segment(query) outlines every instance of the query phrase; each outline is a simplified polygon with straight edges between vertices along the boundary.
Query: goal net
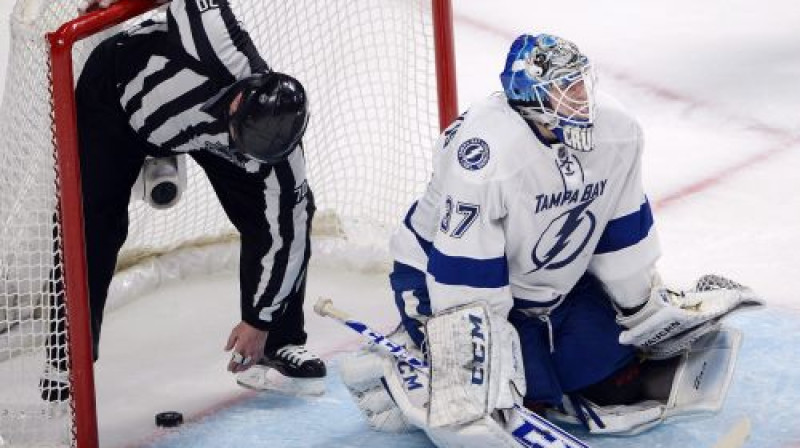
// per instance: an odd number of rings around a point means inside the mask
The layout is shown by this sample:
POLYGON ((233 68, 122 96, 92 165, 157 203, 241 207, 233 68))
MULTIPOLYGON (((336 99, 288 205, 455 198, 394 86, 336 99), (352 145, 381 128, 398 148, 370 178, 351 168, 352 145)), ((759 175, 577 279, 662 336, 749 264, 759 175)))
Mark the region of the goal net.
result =
MULTIPOLYGON (((229 0, 270 67, 299 78, 307 89, 312 117, 304 140, 310 183, 316 198, 315 249, 325 251, 366 250, 382 258, 392 228, 402 220, 406 208, 423 189, 430 173, 430 151, 443 121, 452 118, 455 99, 440 103, 443 87, 453 93, 452 75, 437 75, 437 62, 452 51, 436 20, 442 10, 449 21, 449 1, 433 0, 229 0)), ((58 405, 41 401, 39 386, 49 337, 56 331, 83 326, 87 323, 55 322, 53 286, 62 275, 74 275, 62 264, 65 241, 62 211, 72 211, 71 203, 58 203, 67 185, 59 164, 60 150, 56 145, 52 79, 47 34, 78 17, 78 0, 16 0, 10 20, 9 55, 0 115, 0 437, 11 446, 93 446, 92 438, 78 437, 77 415, 94 413, 93 393, 73 390, 72 399, 58 405)), ((140 201, 130 202, 130 229, 110 292, 108 310, 145 292, 164 280, 235 266, 238 259, 237 234, 225 216, 201 169, 188 159, 187 188, 176 206, 159 211, 140 201)), ((72 51, 74 79, 92 48, 104 38, 129 25, 129 21, 80 41, 72 51)), ((68 295, 66 302, 86 309, 85 298, 68 295)), ((119 5, 154 3, 150 0, 122 0, 119 5)), ((76 353, 75 339, 67 347, 68 353, 76 353)))

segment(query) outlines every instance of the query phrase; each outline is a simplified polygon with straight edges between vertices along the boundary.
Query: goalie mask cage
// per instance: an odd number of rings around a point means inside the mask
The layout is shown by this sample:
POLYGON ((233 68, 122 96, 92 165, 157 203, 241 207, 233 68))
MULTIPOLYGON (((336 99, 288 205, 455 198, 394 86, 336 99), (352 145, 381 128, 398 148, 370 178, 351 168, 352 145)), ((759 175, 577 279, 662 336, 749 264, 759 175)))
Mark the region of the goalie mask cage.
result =
MULTIPOLYGON (((78 0, 17 0, 10 19, 11 33, 8 68, 0 118, 0 437, 11 446, 64 446, 93 447, 98 445, 82 224, 77 136, 73 89, 82 65, 94 45, 142 15, 159 13, 157 0, 122 0, 109 8, 78 17, 78 0), (58 405, 40 400, 39 382, 53 330, 66 332, 71 399, 58 405), (51 291, 57 282, 63 282, 66 300, 56 300, 51 291), (56 321, 55 307, 66 306, 66 322, 56 321)), ((423 190, 430 173, 430 151, 440 129, 456 117, 451 5, 445 0, 229 0, 265 59, 274 69, 294 75, 306 85, 311 107, 311 121, 304 140, 310 181, 323 222, 315 222, 315 235, 320 228, 329 229, 326 238, 354 243, 367 239, 367 230, 375 233, 378 244, 385 244, 391 228, 401 221, 407 206, 423 190)), ((139 200, 130 202, 130 230, 109 295, 108 311, 117 296, 136 295, 150 286, 136 286, 141 273, 119 282, 119 278, 147 263, 146 271, 173 254, 188 253, 194 267, 202 248, 233 247, 233 255, 206 257, 213 271, 220 262, 236 261, 236 236, 201 170, 189 159, 187 189, 178 204, 167 210, 155 210, 139 200)), ((238 306, 238 299, 230 297, 232 306, 238 306)))

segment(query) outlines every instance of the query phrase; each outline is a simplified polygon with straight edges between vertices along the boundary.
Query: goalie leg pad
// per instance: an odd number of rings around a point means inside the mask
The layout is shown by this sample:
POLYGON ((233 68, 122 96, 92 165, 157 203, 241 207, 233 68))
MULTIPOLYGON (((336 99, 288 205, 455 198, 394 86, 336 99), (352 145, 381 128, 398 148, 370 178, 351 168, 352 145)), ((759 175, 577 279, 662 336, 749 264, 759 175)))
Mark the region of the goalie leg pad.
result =
POLYGON ((732 379, 735 365, 741 345, 742 335, 738 329, 725 327, 719 330, 705 335, 692 344, 691 348, 688 352, 683 354, 674 377, 669 399, 665 413, 665 417, 685 414, 705 412, 718 412, 722 406, 732 379))
POLYGON ((425 428, 425 433, 438 448, 483 448, 487 447, 508 448, 517 448, 524 446, 515 440, 514 436, 491 416, 485 416, 468 424, 455 427, 431 427, 425 428))
MULTIPOLYGON (((736 329, 724 328, 704 335, 695 341, 691 348, 673 362, 663 364, 671 372, 653 371, 643 377, 645 390, 656 391, 654 399, 649 399, 630 405, 617 405, 599 406, 584 399, 584 405, 589 406, 602 422, 602 427, 590 419, 588 420, 590 433, 625 435, 635 435, 671 417, 682 415, 715 412, 720 410, 730 384, 741 341, 741 333, 736 329)), ((568 400, 564 400, 566 415, 555 411, 548 412, 549 418, 574 424, 578 422, 577 413, 585 411, 575 409, 568 400)))
POLYGON ((426 428, 425 432, 437 447, 480 448, 488 447, 509 448, 531 447, 546 448, 589 448, 586 444, 545 419, 534 414, 519 405, 507 410, 497 410, 489 416, 485 416, 468 424, 455 427, 426 428))
POLYGON ((479 303, 450 309, 429 319, 426 324, 426 330, 431 377, 431 394, 428 412, 428 424, 433 427, 465 424, 488 416, 496 409, 511 409, 525 392, 525 381, 519 340, 516 331, 506 319, 491 313, 485 304, 479 303))

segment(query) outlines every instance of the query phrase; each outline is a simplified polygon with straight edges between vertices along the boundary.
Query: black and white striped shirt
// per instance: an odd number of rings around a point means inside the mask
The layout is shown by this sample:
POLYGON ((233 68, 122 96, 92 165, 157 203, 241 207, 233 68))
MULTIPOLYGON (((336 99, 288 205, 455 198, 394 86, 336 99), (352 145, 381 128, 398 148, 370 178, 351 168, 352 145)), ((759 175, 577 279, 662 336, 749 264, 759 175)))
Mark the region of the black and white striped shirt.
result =
MULTIPOLYGON (((228 136, 225 124, 208 114, 200 111, 201 106, 222 88, 237 80, 257 72, 269 71, 269 67, 259 54, 246 31, 242 28, 226 0, 174 0, 170 4, 166 14, 157 16, 127 31, 128 36, 124 43, 131 66, 117 68, 117 81, 121 88, 120 104, 128 117, 131 126, 141 137, 161 149, 180 153, 202 149, 209 150, 237 164, 245 164, 233 151, 228 151, 228 136)), ((248 170, 256 169, 254 164, 248 170)))
POLYGON ((246 172, 249 179, 256 179, 257 185, 246 188, 257 189, 256 198, 218 191, 226 185, 214 184, 228 214, 242 235, 242 253, 241 280, 243 320, 260 329, 269 329, 285 310, 287 301, 297 296, 308 258, 308 234, 313 205, 307 186, 304 156, 299 146, 286 161, 275 165, 267 165, 248 159, 229 147, 227 124, 200 110, 201 106, 222 88, 241 78, 269 69, 231 9, 227 0, 172 0, 165 14, 153 17, 126 31, 116 39, 117 50, 115 73, 120 104, 133 130, 162 154, 204 152, 210 153, 246 172))

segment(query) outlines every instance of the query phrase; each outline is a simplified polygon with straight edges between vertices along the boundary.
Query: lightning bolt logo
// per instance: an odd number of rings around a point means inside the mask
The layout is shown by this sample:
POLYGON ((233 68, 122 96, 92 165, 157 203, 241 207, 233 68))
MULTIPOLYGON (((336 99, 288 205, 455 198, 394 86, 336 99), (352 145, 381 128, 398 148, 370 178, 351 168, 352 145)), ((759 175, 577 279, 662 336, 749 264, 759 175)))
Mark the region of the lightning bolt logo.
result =
POLYGON ((531 255, 532 260, 535 267, 529 273, 544 269, 552 270, 559 269, 569 264, 577 258, 589 242, 596 226, 596 218, 592 212, 587 209, 594 200, 589 200, 565 212, 554 219, 542 234, 533 249, 531 255))
POLYGON ((459 162, 463 168, 472 171, 481 169, 488 163, 490 155, 490 149, 488 144, 483 139, 477 138, 471 138, 460 145, 457 155, 459 162))
POLYGON ((468 162, 472 163, 479 158, 482 151, 479 147, 471 147, 466 149, 464 153, 464 157, 468 162))

